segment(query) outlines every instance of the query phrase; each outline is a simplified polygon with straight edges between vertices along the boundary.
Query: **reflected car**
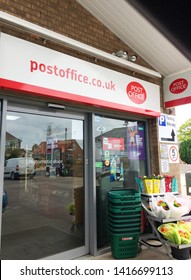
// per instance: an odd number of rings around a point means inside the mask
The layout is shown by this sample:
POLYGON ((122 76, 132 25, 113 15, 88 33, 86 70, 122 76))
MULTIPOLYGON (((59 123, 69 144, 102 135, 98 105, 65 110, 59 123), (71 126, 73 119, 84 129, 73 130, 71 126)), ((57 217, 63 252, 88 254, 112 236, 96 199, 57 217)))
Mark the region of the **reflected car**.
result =
POLYGON ((27 176, 28 177, 33 178, 35 175, 36 174, 35 169, 35 162, 33 158, 29 157, 21 157, 19 158, 12 158, 5 161, 4 172, 4 178, 9 178, 13 180, 19 178, 27 176))
POLYGON ((2 207, 3 213, 5 211, 8 204, 8 195, 6 190, 4 188, 3 190, 2 203, 2 207))

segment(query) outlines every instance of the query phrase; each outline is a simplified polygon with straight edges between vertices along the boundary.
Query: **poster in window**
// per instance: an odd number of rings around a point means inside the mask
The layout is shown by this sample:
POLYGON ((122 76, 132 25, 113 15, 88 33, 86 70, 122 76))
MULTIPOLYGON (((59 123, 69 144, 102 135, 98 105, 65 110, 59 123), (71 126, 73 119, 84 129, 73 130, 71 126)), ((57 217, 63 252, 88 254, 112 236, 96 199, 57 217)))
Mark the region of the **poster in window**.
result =
POLYGON ((121 151, 125 150, 124 149, 124 138, 115 138, 103 137, 102 140, 102 144, 103 150, 121 151))
POLYGON ((128 122, 127 131, 127 148, 128 158, 132 160, 145 160, 145 147, 144 130, 144 126, 143 124, 139 124, 136 122, 128 122))

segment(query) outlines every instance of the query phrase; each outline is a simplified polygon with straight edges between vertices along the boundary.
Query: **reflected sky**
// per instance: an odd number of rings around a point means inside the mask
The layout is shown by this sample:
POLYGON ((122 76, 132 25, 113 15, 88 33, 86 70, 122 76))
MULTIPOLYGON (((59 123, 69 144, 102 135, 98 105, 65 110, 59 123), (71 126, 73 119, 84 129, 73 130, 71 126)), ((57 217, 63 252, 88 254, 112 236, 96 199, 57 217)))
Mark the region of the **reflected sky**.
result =
POLYGON ((138 123, 135 121, 128 121, 124 120, 114 119, 109 118, 100 116, 96 115, 98 116, 95 116, 95 131, 96 135, 94 136, 97 136, 108 131, 110 131, 117 128, 121 128, 130 127, 135 125, 138 123))
POLYGON ((54 117, 37 115, 24 113, 8 112, 7 122, 6 127, 6 131, 15 137, 23 141, 21 143, 21 148, 31 150, 33 145, 35 144, 39 145, 42 141, 43 142, 47 140, 47 131, 51 131, 51 136, 58 140, 73 139, 79 140, 81 143, 83 139, 83 123, 82 121, 63 118, 54 117))

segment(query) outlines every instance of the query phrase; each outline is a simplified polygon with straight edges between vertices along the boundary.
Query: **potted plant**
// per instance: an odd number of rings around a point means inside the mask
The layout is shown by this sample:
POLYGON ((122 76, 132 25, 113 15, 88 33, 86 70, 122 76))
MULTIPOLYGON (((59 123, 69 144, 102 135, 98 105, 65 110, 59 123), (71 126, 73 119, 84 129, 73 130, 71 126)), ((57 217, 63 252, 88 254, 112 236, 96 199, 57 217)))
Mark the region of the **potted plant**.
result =
POLYGON ((75 205, 73 203, 69 203, 66 207, 69 212, 70 215, 74 215, 75 213, 75 205))
POLYGON ((163 180, 163 176, 161 175, 153 175, 153 193, 160 193, 161 183, 162 178, 163 180))
POLYGON ((153 192, 153 177, 151 176, 143 176, 143 180, 146 193, 148 194, 152 194, 153 192))

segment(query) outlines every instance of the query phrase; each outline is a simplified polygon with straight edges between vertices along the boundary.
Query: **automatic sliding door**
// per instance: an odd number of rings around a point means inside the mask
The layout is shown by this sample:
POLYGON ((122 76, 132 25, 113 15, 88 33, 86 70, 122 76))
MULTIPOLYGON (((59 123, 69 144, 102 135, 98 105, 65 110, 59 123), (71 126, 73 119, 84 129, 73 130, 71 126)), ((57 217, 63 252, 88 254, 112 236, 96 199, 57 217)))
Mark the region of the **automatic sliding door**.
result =
POLYGON ((2 236, 1 259, 39 259, 78 248, 85 245, 84 197, 84 158, 83 135, 83 120, 47 116, 15 112, 7 112, 6 135, 4 179, 4 187, 8 194, 9 200, 9 204, 2 218, 2 236))

